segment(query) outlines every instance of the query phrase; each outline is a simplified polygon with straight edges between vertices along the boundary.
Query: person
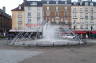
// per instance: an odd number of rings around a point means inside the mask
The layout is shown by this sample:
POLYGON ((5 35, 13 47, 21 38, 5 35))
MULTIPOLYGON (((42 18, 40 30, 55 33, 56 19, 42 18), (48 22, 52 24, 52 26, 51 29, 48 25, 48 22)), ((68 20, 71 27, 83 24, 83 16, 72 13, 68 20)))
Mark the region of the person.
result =
POLYGON ((9 41, 10 39, 10 34, 8 32, 6 35, 8 39, 9 41))
POLYGON ((86 33, 86 39, 88 39, 88 35, 86 33))
POLYGON ((5 38, 6 34, 6 33, 4 32, 3 34, 5 38))

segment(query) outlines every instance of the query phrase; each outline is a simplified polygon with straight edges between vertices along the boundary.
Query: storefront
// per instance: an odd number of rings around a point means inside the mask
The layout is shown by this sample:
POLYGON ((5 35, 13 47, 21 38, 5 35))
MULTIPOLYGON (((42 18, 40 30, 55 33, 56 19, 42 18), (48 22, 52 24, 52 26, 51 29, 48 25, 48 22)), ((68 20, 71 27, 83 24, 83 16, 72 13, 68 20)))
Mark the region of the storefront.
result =
POLYGON ((87 31, 82 31, 78 30, 80 31, 73 31, 74 33, 79 35, 81 39, 82 38, 83 39, 88 38, 87 31))
POLYGON ((94 39, 96 38, 96 31, 72 31, 76 34, 77 34, 83 39, 87 38, 94 39))
POLYGON ((91 31, 89 32, 90 38, 95 39, 96 37, 96 31, 91 31))

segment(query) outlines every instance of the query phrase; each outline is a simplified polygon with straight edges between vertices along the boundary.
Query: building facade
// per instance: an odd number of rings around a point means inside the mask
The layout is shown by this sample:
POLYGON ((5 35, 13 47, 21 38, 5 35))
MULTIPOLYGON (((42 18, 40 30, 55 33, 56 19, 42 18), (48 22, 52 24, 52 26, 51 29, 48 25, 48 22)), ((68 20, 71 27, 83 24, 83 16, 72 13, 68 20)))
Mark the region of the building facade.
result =
POLYGON ((40 29, 43 19, 42 21, 43 17, 42 14, 43 16, 42 9, 42 4, 41 6, 40 2, 36 1, 30 1, 32 2, 28 1, 25 1, 24 3, 20 5, 16 8, 12 10, 12 30, 10 31, 16 32, 14 31, 18 32, 22 31, 20 32, 36 32, 37 30, 41 30, 41 27, 40 29))
POLYGON ((14 31, 19 30, 25 29, 24 28, 24 23, 25 19, 24 14, 24 7, 23 9, 20 5, 19 7, 12 10, 12 30, 16 30, 14 31))
POLYGON ((54 24, 61 24, 70 25, 71 23, 71 6, 70 5, 58 4, 53 4, 55 5, 51 4, 45 4, 44 6, 43 4, 44 14, 44 21, 46 21, 50 22, 54 24))
POLYGON ((96 5, 95 7, 96 4, 94 2, 84 1, 86 2, 82 1, 84 2, 73 4, 71 7, 71 13, 72 19, 71 17, 72 23, 72 27, 71 25, 72 29, 76 30, 80 30, 89 31, 96 30, 96 24, 95 19, 96 21, 96 15, 95 17, 96 13, 96 5))
POLYGON ((59 24, 68 25, 69 27, 70 28, 76 31, 94 31, 92 30, 96 31, 96 15, 95 17, 96 13, 96 2, 94 2, 91 0, 84 1, 80 0, 77 1, 79 2, 71 2, 71 0, 63 0, 65 1, 61 0, 63 1, 59 0, 53 1, 54 0, 50 0, 46 1, 48 0, 34 1, 30 1, 24 0, 24 2, 16 8, 12 10, 12 30, 17 31, 15 30, 20 31, 24 31, 29 32, 27 31, 34 32, 34 31, 37 32, 37 31, 42 29, 43 23, 48 22, 52 23, 53 24, 59 24))
POLYGON ((43 12, 42 14, 43 10, 41 2, 37 1, 30 1, 32 2, 27 2, 25 5, 24 9, 25 13, 25 29, 32 30, 34 31, 41 30, 41 26, 43 19, 43 12), (30 4, 29 5, 29 3, 30 3, 30 4))
POLYGON ((10 22, 12 22, 11 17, 11 16, 6 13, 5 12, 5 7, 3 7, 3 11, 1 8, 0 11, 0 37, 2 35, 3 36, 4 34, 4 37, 6 33, 8 33, 11 28, 12 23, 10 22))

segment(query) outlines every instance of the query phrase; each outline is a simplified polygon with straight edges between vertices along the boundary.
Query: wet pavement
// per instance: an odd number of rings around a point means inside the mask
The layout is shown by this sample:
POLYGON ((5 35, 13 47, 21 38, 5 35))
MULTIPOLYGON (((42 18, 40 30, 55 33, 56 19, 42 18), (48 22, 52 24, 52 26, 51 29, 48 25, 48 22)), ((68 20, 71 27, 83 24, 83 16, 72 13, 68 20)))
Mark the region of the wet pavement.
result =
POLYGON ((0 63, 17 63, 24 60, 25 59, 38 55, 42 53, 42 52, 37 51, 33 51, 21 50, 11 50, 5 49, 1 50, 0 48, 0 63))
POLYGON ((23 60, 25 61, 19 62, 22 63, 96 63, 96 46, 88 46, 86 47, 68 47, 54 48, 50 48, 49 51, 48 51, 45 53, 38 56, 33 57, 23 60))
POLYGON ((88 45, 83 45, 71 46, 55 47, 25 47, 9 46, 7 45, 9 41, 7 40, 0 40, 0 63, 96 63, 96 45, 95 43, 96 40, 89 40, 91 41, 88 45), (91 42, 94 41, 94 43, 90 44, 91 42))

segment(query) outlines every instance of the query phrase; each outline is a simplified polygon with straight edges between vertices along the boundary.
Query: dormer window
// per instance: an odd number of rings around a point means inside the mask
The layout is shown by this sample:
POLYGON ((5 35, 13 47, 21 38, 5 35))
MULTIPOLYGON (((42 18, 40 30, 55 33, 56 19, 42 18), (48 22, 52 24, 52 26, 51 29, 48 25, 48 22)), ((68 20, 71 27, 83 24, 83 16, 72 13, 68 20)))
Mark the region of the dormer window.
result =
POLYGON ((37 2, 32 2, 31 5, 37 5, 37 2))
POLYGON ((82 2, 80 2, 80 5, 82 5, 82 2))
POLYGON ((88 2, 85 2, 85 6, 88 6, 88 2))
POLYGON ((47 4, 49 4, 49 1, 47 1, 47 4))
POLYGON ((90 6, 93 6, 93 3, 90 3, 90 6))
POLYGON ((67 4, 67 1, 65 1, 65 4, 67 4))
POLYGON ((76 2, 72 3, 75 5, 76 5, 76 2))
POLYGON ((56 4, 58 4, 58 1, 56 1, 56 4))

